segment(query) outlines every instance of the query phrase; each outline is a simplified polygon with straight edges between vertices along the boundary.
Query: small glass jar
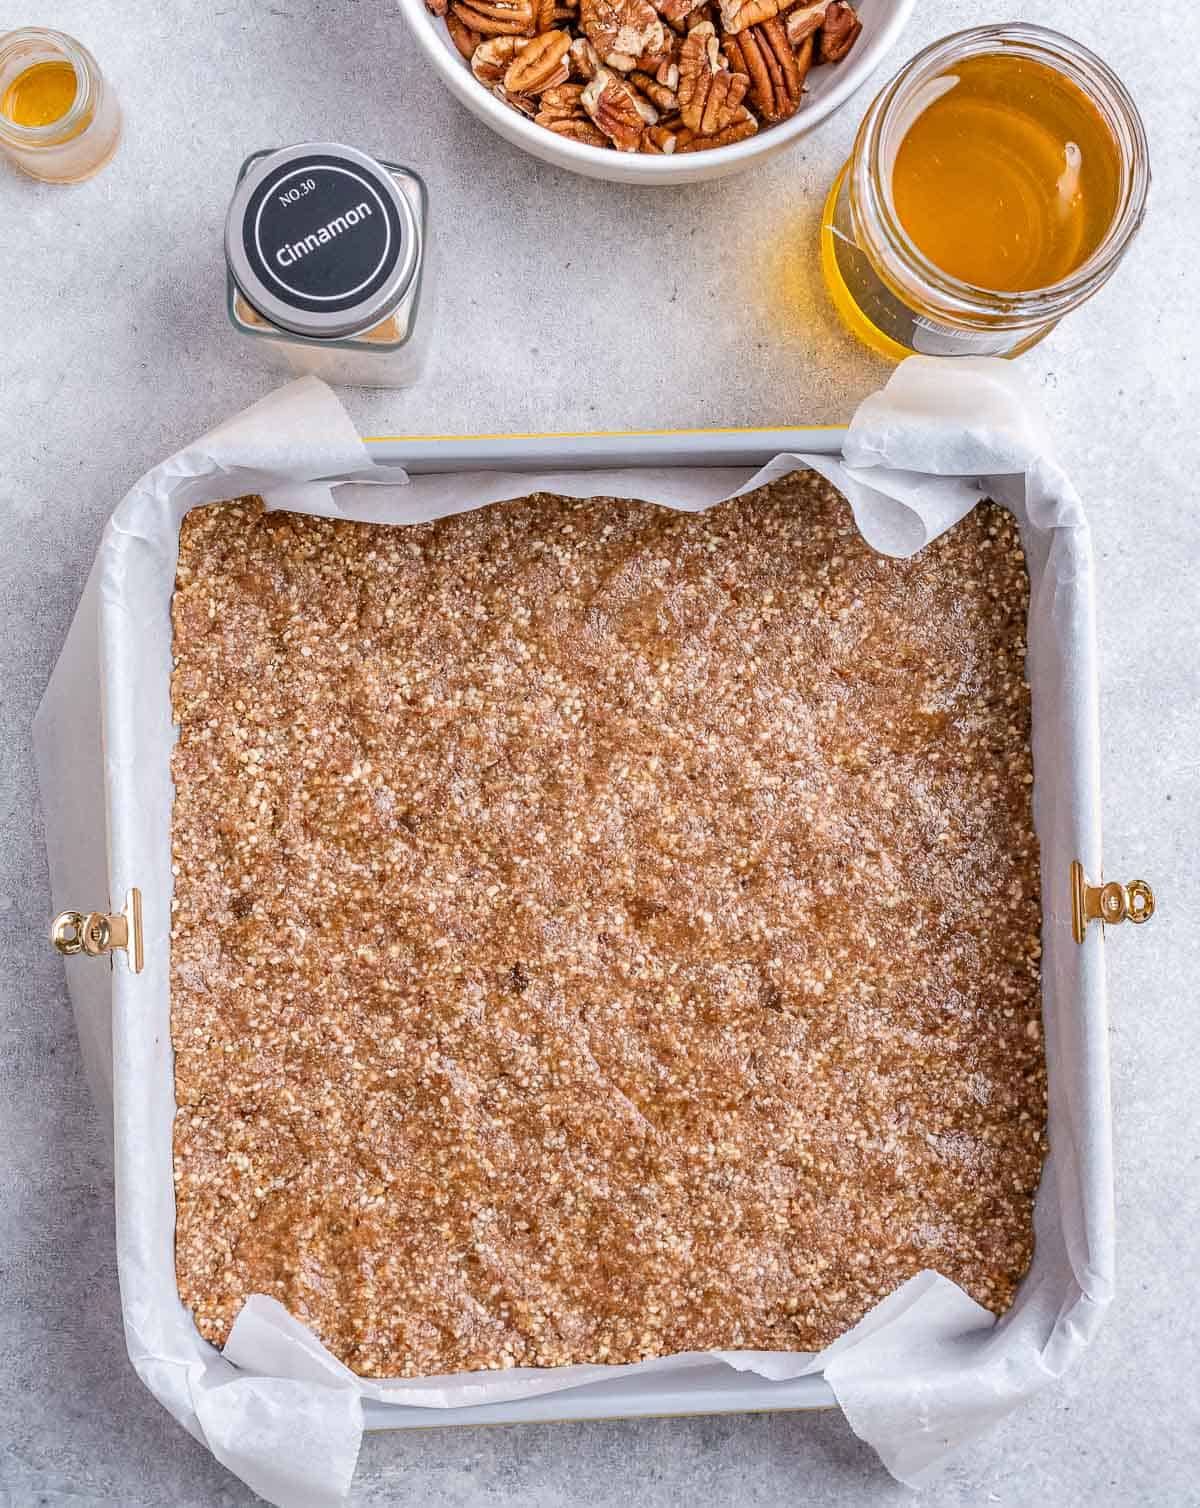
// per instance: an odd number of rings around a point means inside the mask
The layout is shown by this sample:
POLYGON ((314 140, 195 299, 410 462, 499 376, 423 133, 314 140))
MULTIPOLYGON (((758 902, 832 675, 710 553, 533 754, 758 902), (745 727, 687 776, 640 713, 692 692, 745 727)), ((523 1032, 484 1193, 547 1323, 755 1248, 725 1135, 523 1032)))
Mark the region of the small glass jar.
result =
POLYGON ((314 142, 254 153, 242 166, 226 221, 227 311, 232 326, 264 365, 352 386, 398 389, 415 383, 423 368, 431 320, 428 273, 427 192, 418 174, 341 144, 314 142))
POLYGON ((51 183, 75 183, 93 176, 109 162, 118 147, 121 130, 121 116, 117 100, 87 48, 64 33, 40 28, 24 28, 0 36, 0 147, 15 165, 34 178, 51 183), (22 122, 23 105, 31 95, 30 75, 36 70, 49 78, 69 70, 74 80, 74 91, 64 94, 62 113, 39 124, 22 122))
POLYGON ((1129 93, 1108 67, 1085 47, 1054 31, 1030 24, 1019 23, 966 30, 930 46, 910 61, 874 101, 862 123, 852 156, 833 184, 821 221, 821 258, 825 280, 839 314, 854 334, 879 354, 898 361, 911 354, 1016 356, 1042 340, 1064 315, 1081 305, 1109 279, 1142 223, 1150 180, 1148 145, 1143 124, 1129 93), (918 250, 899 221, 892 198, 891 173, 899 145, 933 83, 967 58, 1007 52, 1040 63, 1066 77, 1093 105, 1112 134, 1120 164, 1118 203, 1107 233, 1091 255, 1067 277, 1049 287, 1027 292, 997 292, 971 285, 941 270, 918 250))

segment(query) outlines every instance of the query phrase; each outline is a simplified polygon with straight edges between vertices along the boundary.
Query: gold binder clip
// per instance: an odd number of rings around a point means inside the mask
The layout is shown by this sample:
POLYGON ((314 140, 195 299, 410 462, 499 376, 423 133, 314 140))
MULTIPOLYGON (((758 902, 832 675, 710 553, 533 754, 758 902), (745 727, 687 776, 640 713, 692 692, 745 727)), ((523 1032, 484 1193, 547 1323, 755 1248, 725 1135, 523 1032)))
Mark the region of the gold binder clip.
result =
POLYGON ((115 913, 65 911, 56 916, 51 925, 50 936, 54 947, 65 956, 85 955, 91 957, 110 955, 117 950, 126 951, 133 973, 140 973, 143 966, 142 910, 140 890, 133 888, 129 892, 124 911, 115 913))
POLYGON ((1089 923, 1097 919, 1106 924, 1116 925, 1126 920, 1136 924, 1143 924, 1154 914, 1155 900, 1151 886, 1141 879, 1125 884, 1113 881, 1097 885, 1089 885, 1081 862, 1074 861, 1071 866, 1072 911, 1073 933, 1077 943, 1083 943, 1089 923))

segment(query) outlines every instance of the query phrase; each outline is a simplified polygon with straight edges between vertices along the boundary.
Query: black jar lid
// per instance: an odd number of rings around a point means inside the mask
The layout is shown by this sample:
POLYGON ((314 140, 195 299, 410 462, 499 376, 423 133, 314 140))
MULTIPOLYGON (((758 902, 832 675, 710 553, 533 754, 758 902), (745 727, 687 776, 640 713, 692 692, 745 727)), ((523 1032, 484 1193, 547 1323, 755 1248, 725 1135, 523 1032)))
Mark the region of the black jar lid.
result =
POLYGON ((415 279, 420 253, 420 233, 412 205, 388 172, 376 159, 354 148, 329 142, 307 142, 275 150, 253 161, 236 186, 226 222, 225 243, 228 265, 241 294, 270 324, 309 338, 339 339, 370 330, 396 308, 415 279))

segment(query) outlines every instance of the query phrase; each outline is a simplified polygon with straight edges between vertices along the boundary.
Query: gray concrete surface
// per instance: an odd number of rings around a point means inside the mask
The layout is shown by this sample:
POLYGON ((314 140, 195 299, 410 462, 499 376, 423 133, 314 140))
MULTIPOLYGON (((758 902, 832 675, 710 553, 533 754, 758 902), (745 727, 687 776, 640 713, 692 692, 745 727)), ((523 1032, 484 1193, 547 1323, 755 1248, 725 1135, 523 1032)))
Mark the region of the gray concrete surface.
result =
MULTIPOLYGON (((348 395, 365 434, 842 421, 887 372, 836 327, 819 288, 814 230, 822 193, 847 150, 866 96, 766 168, 714 185, 649 192, 595 184, 540 166, 495 138, 443 93, 410 46, 389 0, 61 0, 38 17, 84 38, 118 86, 128 128, 119 158, 98 181, 72 190, 39 187, 0 168, 0 1349, 0 1505, 242 1505, 254 1497, 173 1424, 126 1366, 113 1255, 111 1175, 84 1082, 60 967, 43 939, 48 902, 28 730, 109 509, 148 465, 265 391, 273 380, 247 364, 223 321, 220 225, 238 161, 260 145, 328 134, 415 164, 431 184, 441 256, 441 330, 429 378, 409 395, 348 395)), ((1200 283, 1196 71, 1200 26, 1185 0, 1164 0, 1149 13, 1066 0, 1040 16, 1096 46, 1127 78, 1148 117, 1157 179, 1145 234, 1111 285, 1024 362, 1091 510, 1099 561, 1107 863, 1112 874, 1154 881, 1161 911, 1150 927, 1109 937, 1120 1252, 1120 1299, 1082 1369, 972 1450, 924 1495, 930 1505, 1180 1505, 1200 1503, 1197 1262, 1200 1019, 1195 1009, 1200 903, 1196 834, 1200 805, 1198 382, 1200 283)), ((876 1505, 906 1500, 837 1415, 533 1427, 368 1438, 354 1501, 501 1508, 610 1504, 876 1505)), ((892 64, 938 34, 1004 16, 977 0, 925 0, 892 64)), ((32 19, 23 6, 1 0, 0 31, 32 19)))

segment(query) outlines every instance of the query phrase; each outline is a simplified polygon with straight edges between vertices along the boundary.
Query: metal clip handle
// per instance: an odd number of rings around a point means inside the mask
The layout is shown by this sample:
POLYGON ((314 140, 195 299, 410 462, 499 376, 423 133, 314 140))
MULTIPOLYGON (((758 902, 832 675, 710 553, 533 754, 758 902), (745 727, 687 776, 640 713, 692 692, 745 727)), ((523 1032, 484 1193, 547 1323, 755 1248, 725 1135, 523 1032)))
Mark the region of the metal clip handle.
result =
POLYGON ((1088 924, 1096 920, 1115 926, 1127 920, 1135 924, 1143 924, 1155 913, 1155 899, 1151 886, 1141 879, 1124 884, 1113 881, 1096 885, 1088 884, 1082 864, 1075 860, 1071 867, 1072 913, 1073 934, 1077 943, 1083 944, 1088 924))
POLYGON ((132 971, 139 974, 143 966, 142 914, 140 890, 133 888, 129 893, 124 911, 116 913, 65 911, 56 916, 51 925, 50 936, 53 946, 64 956, 85 955, 91 957, 110 955, 117 950, 126 951, 132 971))

